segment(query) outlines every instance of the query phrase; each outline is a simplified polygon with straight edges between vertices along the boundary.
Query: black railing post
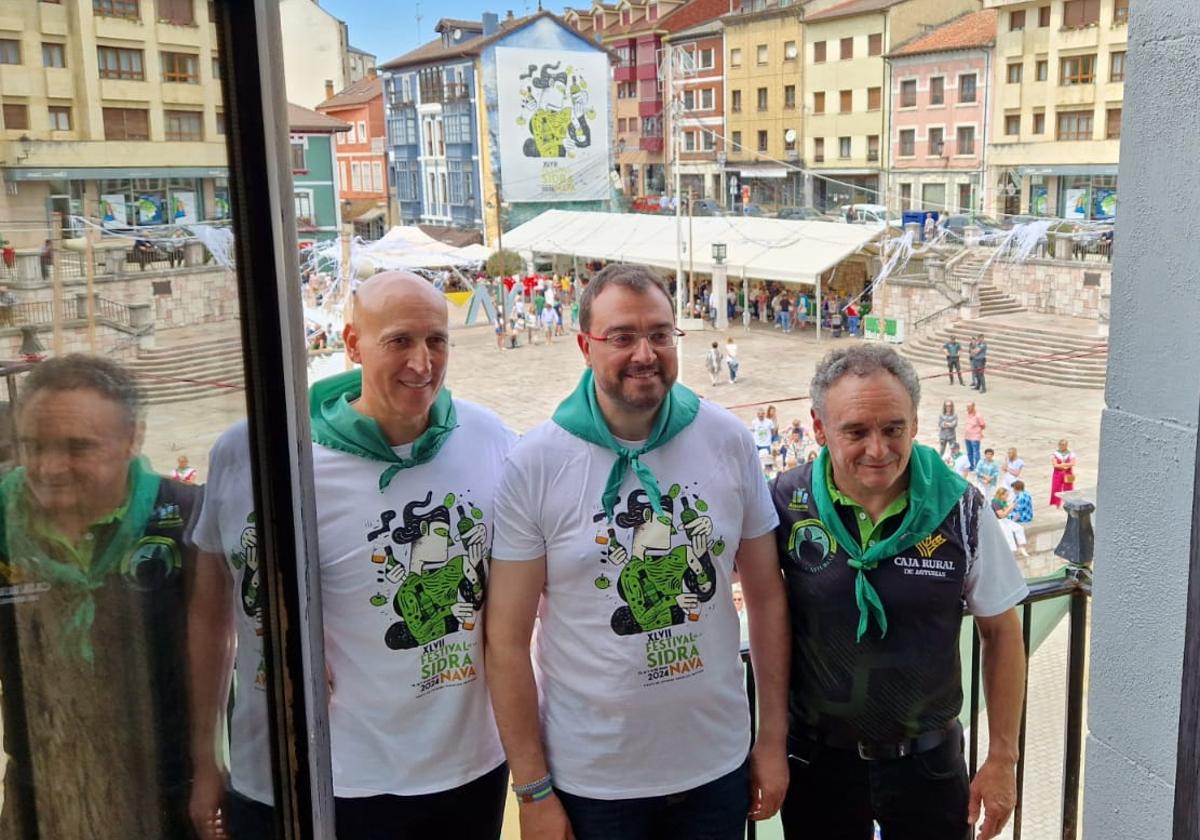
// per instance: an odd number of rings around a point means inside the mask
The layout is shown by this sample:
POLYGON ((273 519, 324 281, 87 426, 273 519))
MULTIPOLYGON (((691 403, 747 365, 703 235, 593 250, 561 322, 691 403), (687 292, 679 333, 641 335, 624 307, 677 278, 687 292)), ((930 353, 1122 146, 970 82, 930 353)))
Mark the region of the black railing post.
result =
MULTIPOLYGON (((756 685, 752 661, 748 650, 742 654, 745 665, 746 692, 749 706, 750 722, 751 746, 756 741, 758 716, 757 709, 756 685)), ((755 821, 747 819, 746 840, 756 840, 757 825, 755 821)))
POLYGON ((1062 840, 1074 840, 1078 837, 1080 786, 1082 757, 1084 674, 1087 645, 1087 618, 1091 581, 1091 571, 1094 554, 1094 533, 1091 517, 1096 507, 1091 501, 1071 499, 1063 502, 1068 518, 1063 537, 1054 553, 1068 561, 1068 573, 1078 584, 1071 596, 1069 619, 1070 634, 1068 654, 1068 672, 1064 759, 1062 829, 1062 840))

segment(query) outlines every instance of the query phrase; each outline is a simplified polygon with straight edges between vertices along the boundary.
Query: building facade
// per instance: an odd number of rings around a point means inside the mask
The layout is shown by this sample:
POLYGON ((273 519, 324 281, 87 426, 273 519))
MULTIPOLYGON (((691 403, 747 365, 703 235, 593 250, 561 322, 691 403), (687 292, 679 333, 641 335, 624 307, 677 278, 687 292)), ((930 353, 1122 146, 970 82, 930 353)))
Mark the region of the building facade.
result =
POLYGON ((186 0, 165 6, 146 0, 117 4, 49 3, 32 0, 9 0, 0 5, 0 173, 6 186, 0 193, 0 234, 17 247, 40 247, 51 212, 88 216, 115 227, 226 219, 229 215, 224 119, 214 27, 208 21, 208 3, 186 0))
POLYGON ((1078 220, 1111 218, 1115 213, 1117 194, 1117 167, 1123 103, 1129 0, 1062 0, 1031 2, 1024 0, 985 0, 985 6, 998 12, 993 78, 992 121, 988 154, 988 178, 994 188, 990 213, 1045 215, 1078 220))
POLYGON ((319 0, 278 0, 282 37, 284 72, 288 101, 312 109, 325 99, 325 86, 328 81, 338 92, 366 76, 369 69, 375 66, 375 57, 350 45, 347 25, 320 6, 319 0))
POLYGON ((806 142, 815 179, 813 195, 814 205, 825 210, 852 203, 887 204, 886 156, 890 131, 885 99, 891 85, 884 56, 892 47, 924 33, 928 28, 979 8, 978 0, 851 0, 805 15, 804 73, 806 78, 805 105, 810 109, 806 142))
POLYGON ((316 111, 347 123, 350 129, 333 135, 339 188, 338 199, 342 207, 343 218, 353 223, 354 235, 370 241, 382 238, 388 227, 388 172, 386 148, 387 130, 384 110, 382 82, 371 67, 367 76, 326 99, 316 111))
POLYGON ((334 135, 351 130, 348 123, 289 102, 288 108, 290 153, 291 157, 297 234, 301 246, 334 239, 341 233, 341 208, 339 200, 338 172, 334 159, 334 135))
POLYGON ((804 107, 803 15, 806 9, 799 4, 782 2, 760 3, 746 2, 721 20, 725 35, 727 137, 729 141, 725 170, 727 182, 734 190, 729 198, 734 206, 740 206, 741 187, 749 187, 750 202, 769 207, 811 205, 811 184, 800 169, 806 165, 803 151, 806 126, 804 107))
POLYGON ((666 136, 678 138, 672 158, 680 173, 680 187, 684 195, 723 201, 726 193, 722 172, 726 151, 723 31, 718 20, 711 20, 670 33, 663 39, 664 49, 674 51, 676 60, 668 76, 671 96, 678 103, 678 111, 672 108, 664 108, 666 136))
POLYGON ((889 211, 929 210, 945 213, 981 212, 984 196, 985 155, 992 84, 991 57, 995 38, 996 14, 992 9, 969 13, 895 48, 889 55, 891 135, 888 180, 889 211))

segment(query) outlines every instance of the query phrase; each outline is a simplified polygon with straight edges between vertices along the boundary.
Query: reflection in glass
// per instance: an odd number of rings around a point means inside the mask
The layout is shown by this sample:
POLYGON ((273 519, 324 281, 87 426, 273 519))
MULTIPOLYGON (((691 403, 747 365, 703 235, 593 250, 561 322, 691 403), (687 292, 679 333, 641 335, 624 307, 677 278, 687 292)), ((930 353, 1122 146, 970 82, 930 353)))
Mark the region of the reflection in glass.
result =
POLYGON ((199 489, 156 475, 140 455, 144 431, 142 399, 133 376, 115 362, 91 356, 69 355, 36 364, 25 378, 14 417, 20 465, 0 480, 0 633, 5 751, 8 755, 0 836, 55 838, 188 837, 186 806, 189 767, 186 682, 180 668, 185 644, 184 589, 194 559, 183 538, 199 499, 199 489))

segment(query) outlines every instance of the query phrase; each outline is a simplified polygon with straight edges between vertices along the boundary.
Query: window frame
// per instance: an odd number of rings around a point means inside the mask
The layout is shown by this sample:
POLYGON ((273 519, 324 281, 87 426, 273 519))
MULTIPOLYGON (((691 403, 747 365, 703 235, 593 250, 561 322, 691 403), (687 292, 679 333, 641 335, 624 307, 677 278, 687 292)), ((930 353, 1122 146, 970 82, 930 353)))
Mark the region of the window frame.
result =
POLYGON ((1056 130, 1055 139, 1064 142, 1079 142, 1092 140, 1094 136, 1094 111, 1081 109, 1079 110, 1065 110, 1056 112, 1056 130), (1063 130, 1064 120, 1073 120, 1074 123, 1068 131, 1063 130))
POLYGON ((756 112, 765 112, 769 110, 769 89, 766 87, 758 87, 756 90, 756 112))
POLYGON ((28 103, 8 102, 2 102, 0 106, 5 131, 29 131, 29 107, 28 103), (21 115, 19 120, 14 118, 17 113, 21 115))
POLYGON ((149 108, 113 107, 102 107, 102 123, 105 141, 128 142, 148 142, 150 138, 149 108), (140 131, 131 137, 130 127, 131 117, 135 114, 140 115, 138 122, 142 124, 136 127, 144 127, 144 131, 140 131), (110 127, 119 115, 121 126, 120 136, 110 136, 110 127))
POLYGON ((914 78, 900 80, 898 96, 900 109, 916 108, 918 103, 918 80, 914 78))
POLYGON ((1109 82, 1125 82, 1127 50, 1115 50, 1110 52, 1109 73, 1109 82), (1120 65, 1119 74, 1117 67, 1118 63, 1120 65))
POLYGON ((1086 28, 1099 25, 1101 6, 1100 0, 1063 0, 1063 15, 1061 28, 1065 30, 1086 28))
POLYGON ((103 45, 97 45, 98 73, 100 79, 106 80, 129 81, 146 81, 144 50, 131 48, 114 47, 103 45), (111 66, 106 57, 111 57, 115 62, 115 67, 111 66), (128 59, 128 68, 122 66, 124 59, 128 59), (135 70, 134 64, 138 65, 135 70))
POLYGON ((164 140, 168 142, 204 142, 204 112, 200 110, 194 110, 175 108, 165 108, 163 112, 164 140), (189 128, 194 126, 195 131, 187 130, 183 125, 184 121, 189 124, 189 128), (176 127, 172 128, 173 122, 176 127))
POLYGON ((839 114, 848 114, 853 113, 854 95, 853 89, 841 89, 839 92, 839 114))
POLYGON ((757 141, 757 151, 762 152, 767 152, 769 149, 769 131, 764 129, 759 129, 757 132, 756 143, 757 141))
POLYGON ((731 68, 740 68, 742 65, 742 52, 741 48, 730 48, 730 54, 729 59, 731 68))
POLYGON ((92 0, 93 14, 97 16, 127 19, 137 19, 141 18, 140 0, 92 0))
POLYGON ((181 84, 200 84, 200 55, 196 53, 181 52, 164 50, 160 52, 160 61, 162 83, 181 84), (182 63, 183 69, 179 69, 182 63))
POLYGON ((5 38, 0 40, 0 65, 14 66, 23 64, 23 54, 22 43, 21 39, 5 38), (15 56, 15 60, 11 59, 15 56))
POLYGON ((813 42, 813 64, 827 63, 827 42, 823 40, 821 41, 813 42))
POLYGON ((881 110, 882 106, 882 88, 878 86, 867 88, 867 111, 872 112, 881 110))
POLYGON ((756 45, 756 66, 762 66, 769 63, 769 45, 765 44, 756 45))
POLYGON ((1020 112, 1015 114, 1004 114, 1004 135, 1010 137, 1020 136, 1021 118, 1020 112), (1015 119, 1015 130, 1010 130, 1012 127, 1015 119))
POLYGON ((783 106, 784 110, 795 110, 797 106, 796 93, 796 84, 788 84, 784 86, 783 106))
POLYGON ((813 111, 814 115, 824 115, 826 112, 826 91, 814 91, 813 96, 813 111))
POLYGON ((1026 24, 1026 11, 1023 9, 1015 9, 1010 11, 1008 17, 1009 23, 1008 32, 1024 31, 1026 24))
POLYGON ((958 74, 958 104, 976 104, 978 101, 978 74, 974 72, 968 72, 958 74), (969 99, 964 98, 964 82, 969 79, 970 80, 971 98, 969 99))
POLYGON ((944 156, 945 152, 945 131, 943 126, 927 126, 927 140, 926 138, 927 157, 933 157, 940 158, 944 156), (934 138, 934 132, 936 132, 936 142, 934 138))
POLYGON ((977 155, 976 132, 975 126, 971 125, 960 125, 955 127, 955 143, 956 141, 955 154, 956 157, 973 157, 977 155), (969 147, 964 152, 964 132, 971 132, 967 136, 969 140, 969 147))
POLYGON ((1037 110, 1033 112, 1033 117, 1031 130, 1031 134, 1037 136, 1045 136, 1046 114, 1045 110, 1037 110))
POLYGON ((854 60, 854 36, 848 36, 839 39, 839 61, 854 60))
POLYGON ((731 113, 741 113, 742 109, 742 93, 741 89, 731 89, 731 94, 730 109, 731 113))
POLYGON ((813 158, 814 162, 821 163, 825 161, 824 146, 825 137, 813 137, 813 158))
POLYGON ((939 75, 937 76, 931 76, 929 80, 929 106, 934 107, 945 106, 945 76, 939 75), (935 100, 935 83, 937 83, 937 95, 935 100))
POLYGON ((1059 86, 1072 86, 1096 83, 1096 53, 1064 56, 1060 57, 1059 86), (1076 63, 1075 71, 1068 71, 1069 63, 1076 63), (1089 67, 1085 73, 1085 66, 1089 67))
POLYGON ((1051 26, 1051 18, 1052 8, 1050 4, 1047 4, 1042 6, 1038 7, 1038 28, 1045 28, 1051 26))
POLYGON ((41 45, 42 49, 42 66, 47 68, 66 69, 66 51, 65 44, 60 42, 49 42, 43 41, 41 45), (52 60, 48 62, 47 58, 57 56, 58 64, 52 60))
POLYGON ((839 160, 845 160, 852 159, 853 155, 853 149, 852 136, 839 136, 838 142, 839 144, 839 160))
POLYGON ((1117 107, 1107 107, 1105 113, 1105 140, 1121 139, 1121 126, 1123 107, 1118 105, 1117 107), (1114 114, 1116 115, 1115 126, 1114 131, 1114 114))
POLYGON ((916 156, 916 128, 903 128, 898 131, 897 142, 897 157, 908 158, 916 156))
POLYGON ((1006 67, 1006 84, 1022 84, 1024 61, 1018 61, 1016 62, 1009 62, 1006 67))
POLYGON ((57 105, 48 105, 47 108, 51 131, 71 131, 73 126, 72 111, 71 106, 57 105), (60 121, 55 118, 65 116, 66 118, 66 127, 55 125, 60 121))
POLYGON ((878 56, 882 55, 883 32, 873 33, 868 35, 868 57, 878 56))

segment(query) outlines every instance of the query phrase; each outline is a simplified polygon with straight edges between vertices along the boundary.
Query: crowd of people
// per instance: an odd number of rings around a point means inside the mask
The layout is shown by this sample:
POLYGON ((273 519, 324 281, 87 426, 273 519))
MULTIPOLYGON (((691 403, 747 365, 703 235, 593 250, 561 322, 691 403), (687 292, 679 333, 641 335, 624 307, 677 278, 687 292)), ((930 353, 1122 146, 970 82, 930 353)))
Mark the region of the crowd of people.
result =
POLYGON ((533 277, 533 283, 526 285, 510 306, 500 299, 502 286, 497 286, 497 316, 494 328, 498 349, 516 349, 521 346, 522 336, 526 345, 551 344, 556 337, 565 336, 568 328, 574 330, 578 328, 579 307, 574 288, 574 279, 570 274, 533 277), (502 314, 508 308, 507 318, 502 314))
MULTIPOLYGON (((744 300, 742 292, 731 287, 722 301, 711 286, 703 286, 687 308, 692 316, 715 322, 720 307, 725 306, 727 317, 731 323, 736 322, 740 311, 745 326, 755 322, 769 324, 787 334, 815 327, 818 319, 816 297, 803 289, 792 289, 781 283, 769 282, 753 284, 749 290, 750 301, 744 300)), ((833 294, 820 299, 820 326, 835 336, 862 336, 862 319, 870 310, 869 299, 840 294, 833 294)))

